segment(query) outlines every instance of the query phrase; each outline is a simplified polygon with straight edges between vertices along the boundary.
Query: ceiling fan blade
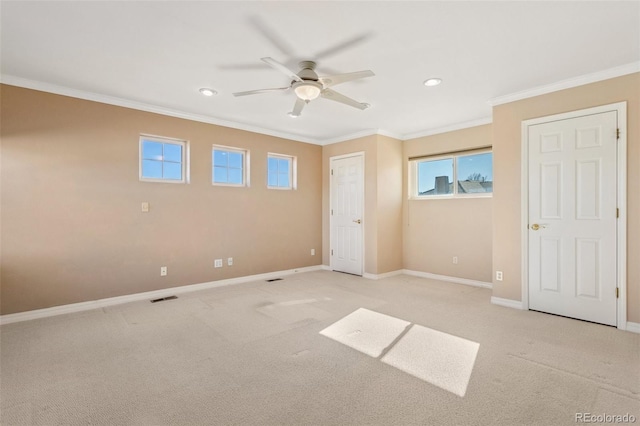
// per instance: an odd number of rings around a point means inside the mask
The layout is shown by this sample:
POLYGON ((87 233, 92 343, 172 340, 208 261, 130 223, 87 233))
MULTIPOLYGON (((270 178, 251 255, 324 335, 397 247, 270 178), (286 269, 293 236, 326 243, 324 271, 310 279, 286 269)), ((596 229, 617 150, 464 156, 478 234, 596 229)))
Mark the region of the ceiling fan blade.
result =
POLYGON ((320 80, 323 83, 324 87, 330 87, 346 82, 367 77, 371 77, 375 75, 371 70, 365 70, 356 72, 331 75, 321 77, 320 80))
POLYGON ((303 81, 298 75, 279 62, 269 57, 265 57, 260 59, 269 65, 273 68, 282 72, 291 78, 296 81, 303 81))
POLYGON ((358 102, 353 99, 339 93, 331 89, 325 89, 321 92, 321 96, 326 99, 334 101, 348 105, 361 110, 367 109, 369 106, 366 104, 358 102))
POLYGON ((256 94, 274 92, 287 90, 291 87, 288 86, 287 87, 275 88, 261 89, 248 91, 240 92, 233 93, 233 95, 237 97, 240 96, 244 96, 256 94))
POLYGON ((301 115, 302 110, 306 104, 307 103, 303 100, 299 98, 297 98, 293 109, 291 113, 288 114, 292 116, 293 117, 297 117, 301 115))
POLYGON ((255 28, 284 55, 287 57, 295 57, 292 46, 271 27, 261 18, 258 16, 253 16, 248 18, 255 28))
POLYGON ((316 53, 313 57, 317 60, 331 56, 360 43, 371 37, 371 33, 364 33, 338 44, 316 53))

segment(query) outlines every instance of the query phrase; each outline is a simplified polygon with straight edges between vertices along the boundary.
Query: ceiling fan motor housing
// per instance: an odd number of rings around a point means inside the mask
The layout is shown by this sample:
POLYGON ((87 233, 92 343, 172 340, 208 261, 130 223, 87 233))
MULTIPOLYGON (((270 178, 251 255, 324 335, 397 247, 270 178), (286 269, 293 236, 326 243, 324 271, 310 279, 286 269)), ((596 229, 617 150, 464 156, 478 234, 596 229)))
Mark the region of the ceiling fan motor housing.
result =
POLYGON ((319 78, 317 74, 314 70, 316 66, 316 63, 312 61, 303 61, 299 63, 301 69, 298 75, 301 79, 305 80, 309 80, 318 81, 319 78))

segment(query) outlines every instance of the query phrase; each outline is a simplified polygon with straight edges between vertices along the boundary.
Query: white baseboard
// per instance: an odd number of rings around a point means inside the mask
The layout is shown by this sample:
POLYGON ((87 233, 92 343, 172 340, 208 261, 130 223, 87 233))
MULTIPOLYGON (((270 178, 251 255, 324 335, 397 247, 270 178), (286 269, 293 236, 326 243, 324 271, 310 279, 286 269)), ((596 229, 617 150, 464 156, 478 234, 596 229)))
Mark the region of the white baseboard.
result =
POLYGON ((398 275, 401 275, 403 272, 403 270, 395 270, 397 271, 393 271, 381 274, 375 274, 365 273, 364 272, 363 277, 368 279, 377 280, 386 278, 398 275))
POLYGON ((492 283, 474 280, 456 277, 447 276, 441 275, 418 271, 404 269, 402 272, 407 275, 415 276, 425 278, 451 282, 459 284, 467 285, 471 286, 492 289, 492 283))
MULTIPOLYGON (((397 271, 386 272, 388 273, 379 274, 363 273, 361 277, 374 280, 377 280, 393 276, 400 275, 405 271, 401 270, 395 270, 397 271)), ((334 271, 333 270, 330 266, 326 265, 321 265, 321 269, 330 271, 334 271)))
POLYGON ((491 299, 491 303, 497 305, 514 309, 522 310, 524 309, 522 301, 519 301, 510 299, 506 299, 492 296, 491 299))
POLYGON ((108 298, 91 301, 70 304, 0 316, 0 325, 78 312, 101 308, 120 304, 143 300, 149 300, 179 294, 208 289, 225 286, 249 282, 276 278, 298 273, 322 270, 324 265, 312 266, 233 278, 171 288, 108 298))
POLYGON ((627 331, 640 334, 640 323, 636 323, 627 321, 626 324, 626 331, 627 331))

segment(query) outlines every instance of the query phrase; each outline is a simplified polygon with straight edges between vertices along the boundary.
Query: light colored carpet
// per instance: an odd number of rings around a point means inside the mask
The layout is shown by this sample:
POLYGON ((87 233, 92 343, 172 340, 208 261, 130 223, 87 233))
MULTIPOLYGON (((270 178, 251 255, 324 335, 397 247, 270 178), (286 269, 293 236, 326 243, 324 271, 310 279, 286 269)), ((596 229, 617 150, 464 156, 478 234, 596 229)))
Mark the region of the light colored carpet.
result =
MULTIPOLYGON (((178 299, 156 303, 138 302, 97 310, 1 326, 0 333, 0 424, 5 425, 267 425, 358 425, 363 424, 396 425, 565 425, 575 424, 575 413, 634 414, 640 423, 640 336, 613 328, 535 312, 518 311, 489 304, 489 290, 401 275, 377 281, 324 271, 292 275, 274 283, 255 282, 181 295, 178 299), (403 335, 405 339, 418 326, 480 344, 464 397, 455 394, 336 341, 319 333, 361 308, 400 319, 415 325, 403 335)), ((426 339, 419 331, 404 343, 419 349, 426 339)), ((400 340, 385 355, 391 357, 400 340)))

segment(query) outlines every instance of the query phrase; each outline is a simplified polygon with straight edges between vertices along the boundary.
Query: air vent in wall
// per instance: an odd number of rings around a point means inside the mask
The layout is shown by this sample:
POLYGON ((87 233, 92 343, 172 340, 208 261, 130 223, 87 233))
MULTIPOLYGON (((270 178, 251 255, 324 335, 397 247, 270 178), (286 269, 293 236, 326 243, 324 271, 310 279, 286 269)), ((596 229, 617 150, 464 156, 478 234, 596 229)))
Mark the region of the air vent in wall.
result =
POLYGON ((152 298, 151 303, 154 303, 169 300, 177 299, 177 296, 173 295, 172 296, 162 297, 164 298, 153 299, 152 298))

